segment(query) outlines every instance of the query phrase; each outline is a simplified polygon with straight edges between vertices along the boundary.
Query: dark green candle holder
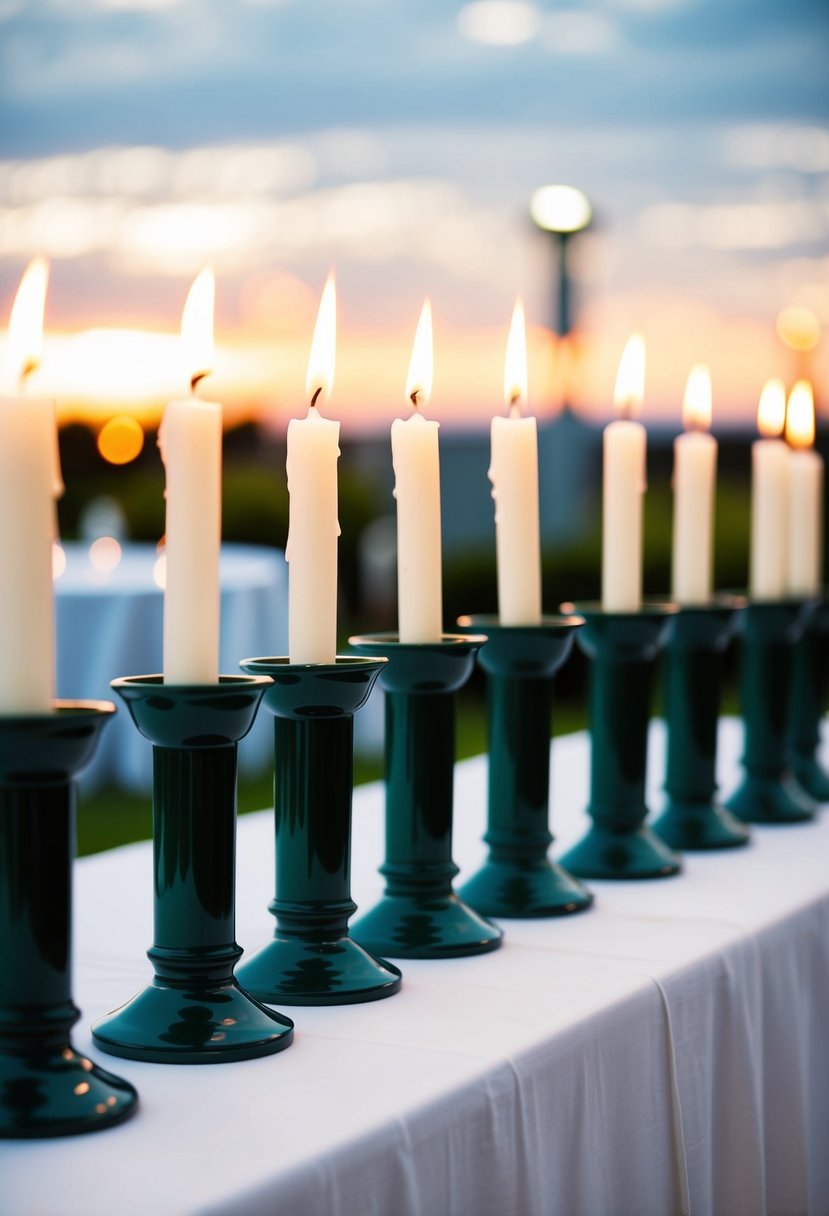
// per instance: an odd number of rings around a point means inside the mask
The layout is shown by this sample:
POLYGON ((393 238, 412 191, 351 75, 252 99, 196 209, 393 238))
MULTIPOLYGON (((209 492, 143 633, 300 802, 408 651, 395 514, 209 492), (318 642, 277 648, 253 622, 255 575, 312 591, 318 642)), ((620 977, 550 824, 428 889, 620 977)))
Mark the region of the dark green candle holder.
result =
POLYGON ((116 709, 110 702, 57 701, 52 714, 0 717, 0 1066, 0 1138, 48 1137, 95 1131, 122 1122, 136 1111, 137 1093, 130 1084, 99 1067, 74 1049, 69 1032, 80 1016, 71 993, 71 873, 75 833, 75 778, 91 761, 102 731, 116 709))
POLYGON ((385 693, 386 857, 381 871, 387 883, 383 898, 354 927, 354 935, 367 948, 393 957, 431 959, 471 955, 493 950, 501 944, 502 931, 462 900, 452 889, 458 869, 452 859, 453 794, 455 754, 455 692, 466 683, 473 669, 476 653, 486 639, 482 636, 446 634, 436 643, 400 643, 396 634, 384 633, 349 639, 357 652, 387 655, 389 662, 379 678, 385 693))
POLYGON ((743 778, 738 788, 726 801, 726 807, 743 822, 761 824, 788 824, 810 821, 814 816, 818 806, 801 788, 790 769, 788 739, 793 649, 801 638, 815 604, 801 600, 749 602, 741 619, 740 692, 744 729, 743 778))
POLYGON ((111 685, 127 705, 136 727, 153 745, 154 942, 147 954, 155 970, 152 984, 93 1026, 93 1039, 101 1049, 115 1055, 154 1063, 211 1064, 255 1058, 285 1049, 293 1039, 293 1022, 263 1005, 242 988, 233 973, 242 952, 235 939, 235 846, 237 743, 251 728, 268 679, 223 675, 216 685, 167 685, 159 675, 118 679, 111 685))
POLYGON ((742 846, 749 841, 749 829, 716 799, 717 734, 721 700, 723 658, 734 632, 737 615, 746 602, 738 597, 721 595, 708 606, 683 607, 671 620, 665 655, 665 714, 667 731, 666 806, 652 828, 669 847, 680 850, 708 850, 742 846))
POLYGON ((652 680, 655 661, 678 606, 664 603, 645 603, 639 612, 624 613, 606 612, 596 603, 575 606, 563 605, 563 612, 577 611, 587 621, 576 637, 581 648, 591 660, 589 707, 591 742, 591 796, 588 812, 594 823, 586 835, 560 859, 565 868, 579 877, 601 879, 643 879, 667 877, 680 872, 680 858, 644 823, 649 811, 644 798, 652 680))
POLYGON ((293 665, 285 658, 261 658, 243 661, 244 670, 273 677, 273 685, 265 696, 265 707, 275 718, 275 781, 276 895, 269 907, 277 922, 273 940, 250 959, 240 971, 245 984, 263 1001, 293 1005, 335 1005, 372 1001, 393 995, 401 987, 401 973, 396 967, 363 948, 349 936, 348 921, 356 909, 350 890, 353 765, 353 716, 365 703, 386 659, 345 656, 331 664, 293 665))
POLYGON ((790 768, 799 786, 817 803, 829 803, 829 774, 819 760, 820 727, 829 698, 827 675, 829 671, 829 602, 822 597, 804 628, 802 636, 793 646, 792 659, 790 712, 788 736, 790 768))
POLYGON ((501 918, 550 917, 588 909, 594 897, 583 884, 547 856, 553 837, 549 829, 550 741, 554 675, 570 654, 575 636, 585 620, 576 616, 545 616, 537 625, 501 626, 496 616, 461 617, 457 624, 463 632, 483 632, 489 639, 477 654, 478 662, 487 674, 488 728, 488 823, 484 839, 490 850, 485 864, 460 888, 460 896, 482 914, 501 918))

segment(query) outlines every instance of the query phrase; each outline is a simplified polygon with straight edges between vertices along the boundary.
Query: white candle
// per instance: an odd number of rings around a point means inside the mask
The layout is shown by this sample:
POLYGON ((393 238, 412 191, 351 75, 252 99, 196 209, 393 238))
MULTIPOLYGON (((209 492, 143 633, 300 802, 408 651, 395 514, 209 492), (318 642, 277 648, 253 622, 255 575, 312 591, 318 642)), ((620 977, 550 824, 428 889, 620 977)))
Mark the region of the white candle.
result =
POLYGON ((33 714, 50 712, 54 693, 55 652, 52 554, 55 531, 55 500, 61 491, 54 401, 27 398, 17 391, 39 362, 48 268, 43 258, 33 261, 22 278, 9 323, 7 380, 10 395, 0 399, 0 714, 33 714))
POLYGON ((493 417, 491 428, 491 459, 489 473, 495 505, 496 546, 499 620, 504 625, 535 625, 541 620, 541 578, 537 433, 536 418, 521 416, 520 404, 527 396, 527 370, 525 324, 522 304, 517 302, 514 310, 507 348, 504 386, 509 415, 493 417))
POLYGON ((697 365, 691 370, 686 387, 683 414, 685 433, 677 437, 674 443, 674 509, 672 563, 672 598, 681 605, 704 605, 711 599, 713 573, 713 537, 714 503, 718 446, 708 429, 711 419, 712 399, 710 375, 707 366, 697 365))
POLYGON ((287 472, 289 496, 289 529, 286 555, 289 565, 289 656, 292 664, 334 663, 336 658, 338 513, 337 465, 339 454, 339 423, 321 416, 316 402, 329 396, 333 381, 336 325, 336 303, 333 277, 329 277, 323 292, 308 365, 307 389, 311 402, 306 418, 290 420, 287 438, 287 472))
MULTIPOLYGON (((219 670, 221 503, 222 406, 192 397, 167 404, 159 434, 159 443, 166 474, 166 582, 164 596, 163 681, 173 684, 216 684, 219 670)), ((193 283, 182 317, 182 342, 191 371, 192 390, 212 368, 212 334, 215 284, 212 271, 203 271, 193 283)))
POLYGON ((390 428, 397 514, 398 629, 400 642, 419 643, 440 641, 442 634, 441 533, 438 422, 422 417, 418 407, 427 402, 431 391, 433 364, 431 310, 428 301, 423 306, 415 338, 409 372, 407 392, 415 411, 407 420, 396 419, 390 428))
MULTIPOLYGON (((603 538, 602 561, 602 608, 609 612, 639 612, 642 600, 642 549, 643 497, 646 487, 646 430, 641 424, 628 417, 611 422, 605 429, 603 439, 603 538)), ((616 381, 615 402, 617 409, 629 413, 640 407, 643 395, 645 350, 643 337, 635 334, 629 338, 622 356, 616 381)))
POLYGON ((764 437, 752 444, 752 493, 750 571, 750 595, 754 600, 779 600, 787 594, 787 546, 789 537, 788 514, 789 482, 789 451, 781 436, 784 427, 786 405, 785 390, 781 380, 769 380, 762 391, 758 411, 758 428, 764 437))
POLYGON ((823 489, 824 467, 822 458, 813 449, 815 425, 812 386, 807 380, 800 380, 793 387, 789 397, 786 415, 786 438, 791 447, 789 458, 789 532, 788 555, 788 593, 794 596, 811 596, 820 592, 822 581, 823 518, 823 489))

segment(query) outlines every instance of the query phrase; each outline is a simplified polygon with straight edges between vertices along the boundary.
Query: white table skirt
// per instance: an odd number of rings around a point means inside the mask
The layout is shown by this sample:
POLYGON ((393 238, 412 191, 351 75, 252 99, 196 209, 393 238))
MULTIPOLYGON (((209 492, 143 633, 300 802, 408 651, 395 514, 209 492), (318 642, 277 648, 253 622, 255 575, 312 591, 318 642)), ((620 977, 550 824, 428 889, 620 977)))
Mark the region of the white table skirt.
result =
MULTIPOLYGON (((80 862, 76 869, 76 998, 84 1010, 75 1045, 137 1084, 143 1105, 133 1121, 104 1133, 48 1142, 5 1143, 0 1148, 0 1209, 5 1216, 341 1216, 661 1216, 684 1212, 730 1216, 827 1216, 829 1198, 829 812, 813 825, 757 831, 747 850, 687 857, 683 876, 642 883, 593 883, 597 906, 586 914, 557 920, 507 922, 503 949, 479 958, 404 963, 404 988, 390 1000, 349 1007, 287 1010, 297 1023, 296 1043, 285 1052, 263 1060, 209 1067, 141 1065, 91 1050, 89 1022, 131 995, 150 974, 143 953, 151 939, 151 846, 134 845, 80 862)), ((269 939, 273 865, 272 816, 264 812, 239 821, 238 939, 249 950, 269 939)), ((557 741, 553 748, 555 849, 565 848, 585 827, 588 739, 580 734, 557 741)), ((362 907, 378 896, 383 845, 381 787, 375 784, 355 793, 353 890, 362 907)), ((487 763, 480 757, 457 767, 455 857, 467 876, 483 857, 487 763)), ((727 789, 734 784, 740 739, 735 722, 722 729, 721 775, 727 789)), ((664 734, 657 724, 652 735, 652 806, 658 807, 664 734)))

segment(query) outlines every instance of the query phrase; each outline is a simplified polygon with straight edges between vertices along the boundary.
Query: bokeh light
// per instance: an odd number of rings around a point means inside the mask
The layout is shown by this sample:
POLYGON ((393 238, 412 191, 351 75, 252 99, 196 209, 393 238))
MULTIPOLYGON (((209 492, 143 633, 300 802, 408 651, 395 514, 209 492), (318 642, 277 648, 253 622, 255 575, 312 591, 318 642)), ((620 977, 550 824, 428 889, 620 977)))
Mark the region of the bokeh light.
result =
POLYGON ((103 458, 111 464, 120 465, 126 464, 137 458, 144 446, 144 431, 138 422, 129 415, 119 415, 106 423, 99 433, 97 441, 98 450, 103 458))

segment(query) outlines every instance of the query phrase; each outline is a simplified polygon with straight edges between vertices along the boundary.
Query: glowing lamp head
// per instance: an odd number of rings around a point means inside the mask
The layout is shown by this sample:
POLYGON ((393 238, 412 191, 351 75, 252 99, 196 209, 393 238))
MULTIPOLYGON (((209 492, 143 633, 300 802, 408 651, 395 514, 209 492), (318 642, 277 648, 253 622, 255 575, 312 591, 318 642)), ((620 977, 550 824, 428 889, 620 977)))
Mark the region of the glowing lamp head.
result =
POLYGON ((757 418, 758 430, 763 437, 772 438, 781 436, 784 429, 786 417, 786 400, 785 387, 782 380, 773 378, 767 381, 762 390, 758 407, 757 418))
POLYGON ((324 403, 330 395, 333 385, 335 362, 336 334, 336 299, 334 278, 333 273, 328 276, 322 295, 310 352, 306 380, 306 390, 312 405, 316 405, 320 397, 324 403))
POLYGON ((644 396, 645 360, 645 344, 642 334, 634 333, 628 339, 622 354, 617 374, 614 393, 614 404, 617 412, 623 416, 631 417, 640 411, 644 396))
POLYGON ((506 352, 504 374, 504 387, 505 401, 508 407, 517 411, 522 403, 527 401, 527 361, 525 317, 522 303, 520 299, 515 303, 509 334, 506 352))
POLYGON ((815 436, 815 416, 812 384, 804 379, 796 382, 791 391, 786 408, 785 435, 787 441, 794 448, 808 448, 813 445, 815 436))
POLYGON ((696 364, 691 368, 686 385, 683 403, 683 423, 685 430, 706 431, 710 429, 712 416, 712 389, 710 371, 705 364, 696 364))
POLYGON ((530 215, 537 226, 546 231, 562 234, 572 234, 588 227, 592 218, 592 208, 586 195, 579 189, 565 185, 547 185, 536 190, 531 197, 530 206, 530 215))
POLYGON ((215 275, 210 267, 200 272, 192 284, 183 309, 181 323, 181 333, 182 349, 192 389, 213 370, 214 356, 214 341, 215 275))
POLYGON ((428 403, 431 395, 433 379, 433 339, 431 306, 428 298, 423 304, 414 340, 407 381, 406 394, 415 408, 428 403))
POLYGON ((10 315, 8 330, 7 363, 7 378, 11 389, 21 386, 28 375, 38 367, 41 361, 44 311, 49 274, 49 265, 45 258, 37 257, 30 262, 22 276, 10 315))

